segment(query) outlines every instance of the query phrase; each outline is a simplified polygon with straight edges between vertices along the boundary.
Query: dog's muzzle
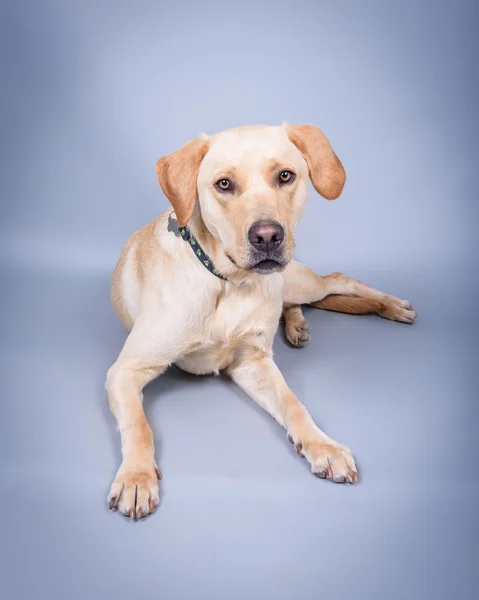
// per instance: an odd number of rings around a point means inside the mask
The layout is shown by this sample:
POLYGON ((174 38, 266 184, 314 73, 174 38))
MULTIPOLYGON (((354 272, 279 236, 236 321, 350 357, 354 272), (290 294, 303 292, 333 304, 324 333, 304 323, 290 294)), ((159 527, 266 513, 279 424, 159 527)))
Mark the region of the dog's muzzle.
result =
POLYGON ((275 271, 282 270, 286 264, 283 242, 285 238, 285 234, 283 226, 279 223, 275 221, 258 221, 251 226, 248 232, 248 240, 251 247, 249 265, 246 267, 257 272, 266 274, 275 271))

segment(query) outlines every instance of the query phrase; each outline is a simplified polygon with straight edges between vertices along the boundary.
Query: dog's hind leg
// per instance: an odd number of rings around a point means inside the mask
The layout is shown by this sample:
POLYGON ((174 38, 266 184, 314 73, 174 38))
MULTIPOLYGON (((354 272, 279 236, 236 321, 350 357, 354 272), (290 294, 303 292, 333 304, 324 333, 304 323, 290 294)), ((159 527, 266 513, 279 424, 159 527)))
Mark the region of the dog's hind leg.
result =
POLYGON ((338 273, 320 276, 301 263, 294 261, 285 269, 283 297, 284 305, 283 315, 285 320, 286 334, 289 341, 295 346, 302 347, 309 341, 309 328, 300 308, 300 304, 308 304, 321 309, 352 314, 362 314, 375 313, 382 317, 406 323, 413 323, 417 315, 409 302, 381 292, 359 281, 338 273))

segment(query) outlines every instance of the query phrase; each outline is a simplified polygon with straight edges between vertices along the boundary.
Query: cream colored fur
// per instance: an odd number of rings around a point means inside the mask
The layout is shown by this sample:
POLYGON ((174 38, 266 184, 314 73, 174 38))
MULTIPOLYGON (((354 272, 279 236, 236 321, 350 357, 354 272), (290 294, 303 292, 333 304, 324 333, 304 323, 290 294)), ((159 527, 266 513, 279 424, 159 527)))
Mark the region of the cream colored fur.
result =
POLYGON ((142 390, 147 383, 164 372, 173 363, 193 374, 225 372, 286 430, 297 451, 306 457, 314 474, 339 482, 355 482, 359 476, 349 448, 332 440, 316 426, 308 412, 288 386, 273 360, 272 344, 283 310, 288 340, 300 347, 309 340, 309 330, 299 305, 315 303, 322 308, 347 312, 375 312, 399 321, 412 322, 416 316, 409 303, 387 295, 338 273, 321 277, 293 259, 295 230, 306 204, 308 176, 319 193, 330 200, 340 195, 345 179, 344 169, 324 136, 316 127, 282 125, 277 127, 261 126, 237 128, 209 137, 203 136, 157 162, 159 182, 171 202, 181 225, 186 223, 221 273, 228 278, 226 282, 214 276, 197 259, 188 243, 167 229, 173 208, 133 234, 126 243, 112 277, 111 296, 116 314, 130 333, 118 358, 108 372, 106 384, 110 405, 121 435, 123 461, 114 480, 109 496, 110 506, 135 519, 153 512, 159 501, 158 470, 154 455, 153 436, 142 407, 142 390), (285 267, 269 274, 259 274, 248 266, 249 246, 247 232, 253 222, 268 218, 280 222, 285 230, 285 267), (213 184, 222 176, 235 180, 236 192, 228 197, 218 192, 213 184), (278 187, 275 180, 279 169, 287 169, 297 174, 293 185, 278 187), (350 300, 361 300, 356 311, 350 300))

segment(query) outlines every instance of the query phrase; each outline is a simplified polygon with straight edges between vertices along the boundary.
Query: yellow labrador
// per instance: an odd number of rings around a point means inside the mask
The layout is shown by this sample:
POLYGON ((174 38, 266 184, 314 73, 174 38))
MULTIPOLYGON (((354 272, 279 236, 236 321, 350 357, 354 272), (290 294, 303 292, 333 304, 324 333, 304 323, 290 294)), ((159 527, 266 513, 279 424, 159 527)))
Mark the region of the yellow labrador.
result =
POLYGON ((309 330, 300 308, 302 304, 349 313, 375 312, 387 318, 411 324, 416 316, 410 304, 338 273, 321 277, 293 259, 295 230, 306 205, 308 176, 319 194, 330 201, 339 197, 345 182, 345 170, 323 133, 312 125, 292 126, 284 123, 280 126, 248 126, 198 138, 157 162, 157 177, 173 208, 133 234, 125 244, 112 278, 111 295, 116 314, 130 333, 116 362, 108 371, 106 385, 111 409, 117 420, 121 438, 123 460, 109 492, 110 506, 135 519, 153 512, 159 501, 158 470, 154 454, 153 436, 142 406, 142 388, 174 363, 187 372, 198 374, 226 372, 246 393, 285 428, 290 441, 308 461, 314 474, 338 482, 355 482, 359 476, 350 449, 327 436, 317 426, 306 409, 289 388, 273 359, 272 342, 283 312, 289 342, 300 347, 309 340, 309 330))

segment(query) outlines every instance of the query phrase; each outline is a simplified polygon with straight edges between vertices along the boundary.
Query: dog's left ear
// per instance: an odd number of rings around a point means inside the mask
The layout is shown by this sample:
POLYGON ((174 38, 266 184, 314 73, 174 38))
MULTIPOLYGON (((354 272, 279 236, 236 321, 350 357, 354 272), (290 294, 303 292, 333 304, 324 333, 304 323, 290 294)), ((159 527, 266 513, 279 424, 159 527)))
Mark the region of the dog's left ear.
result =
POLYGON ((197 178, 200 165, 209 147, 207 136, 203 136, 189 142, 176 151, 159 159, 156 165, 156 169, 158 180, 163 191, 172 205, 176 214, 179 226, 186 226, 193 214, 197 197, 197 178))
POLYGON ((306 124, 298 125, 290 125, 283 123, 286 129, 289 138, 297 147, 302 154, 307 163, 311 180, 315 189, 320 195, 329 200, 334 200, 339 197, 345 184, 346 174, 341 162, 334 152, 326 136, 317 128, 311 125, 306 124))

